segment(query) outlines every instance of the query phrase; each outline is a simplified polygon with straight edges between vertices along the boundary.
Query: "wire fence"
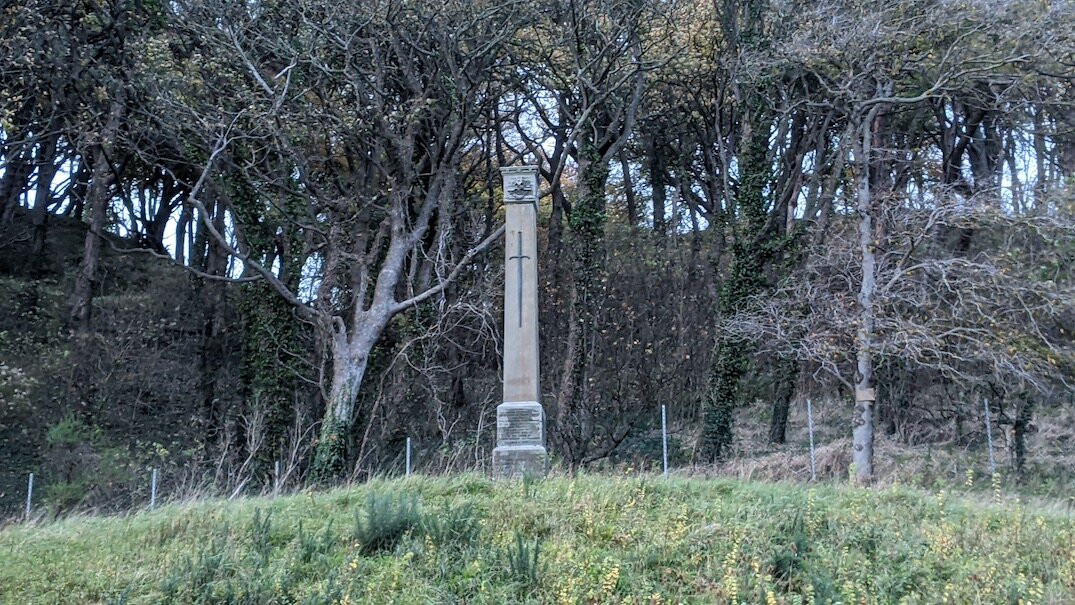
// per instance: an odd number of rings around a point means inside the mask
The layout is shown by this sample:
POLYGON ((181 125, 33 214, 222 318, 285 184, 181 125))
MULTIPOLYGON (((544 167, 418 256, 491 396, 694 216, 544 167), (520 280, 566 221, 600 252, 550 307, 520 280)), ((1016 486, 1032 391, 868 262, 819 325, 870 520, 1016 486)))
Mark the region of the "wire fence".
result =
MULTIPOLYGON (((212 481, 196 479, 194 471, 184 475, 181 468, 173 468, 170 485, 162 477, 162 469, 155 466, 149 469, 140 490, 137 485, 131 486, 128 505, 108 507, 114 511, 147 509, 154 510, 162 501, 184 501, 213 496, 232 498, 242 495, 267 495, 275 497, 291 492, 313 487, 300 478, 293 461, 288 462, 278 459, 273 461, 271 475, 264 477, 265 484, 260 487, 253 486, 251 478, 229 482, 221 488, 212 481)), ((29 471, 26 475, 24 508, 16 515, 0 513, 0 522, 7 516, 11 520, 31 521, 47 517, 51 513, 49 504, 35 497, 35 487, 39 493, 42 488, 42 475, 29 471)), ((401 453, 402 466, 390 464, 379 473, 368 473, 368 477, 412 476, 417 472, 414 439, 406 436, 401 453)), ((670 462, 668 406, 662 403, 659 408, 660 446, 660 461, 654 464, 665 479, 674 471, 670 462)), ((808 397, 805 401, 806 428, 808 437, 809 467, 809 481, 818 481, 818 466, 813 402, 808 397)), ((997 468, 989 403, 987 399, 983 403, 984 431, 987 443, 989 467, 992 477, 997 478, 997 468)), ((461 470, 484 472, 489 469, 475 455, 475 465, 461 470)), ((352 485, 355 480, 353 476, 337 485, 352 485)), ((440 472, 451 472, 443 467, 440 472)), ((329 484, 316 487, 329 488, 329 484)), ((684 468, 694 468, 687 464, 684 468)))

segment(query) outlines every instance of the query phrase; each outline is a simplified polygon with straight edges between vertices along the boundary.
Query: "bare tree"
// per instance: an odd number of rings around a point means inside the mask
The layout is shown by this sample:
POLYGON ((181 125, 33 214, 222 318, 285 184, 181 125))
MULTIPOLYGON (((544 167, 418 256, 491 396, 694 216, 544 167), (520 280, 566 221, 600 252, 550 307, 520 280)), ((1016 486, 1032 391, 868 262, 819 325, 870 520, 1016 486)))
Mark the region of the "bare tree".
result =
MULTIPOLYGON (((854 336, 846 345, 854 354, 854 369, 846 383, 854 392, 852 459, 859 482, 871 481, 873 469, 874 409, 876 399, 875 366, 886 338, 895 338, 881 318, 886 299, 908 274, 886 275, 892 253, 909 260, 924 248, 916 244, 909 251, 898 233, 917 243, 954 207, 949 188, 927 195, 920 182, 908 182, 908 168, 925 159, 897 147, 900 114, 938 99, 996 81, 998 73, 1004 73, 1003 88, 1011 92, 1019 80, 1028 76, 1027 68, 1039 55, 1023 41, 1049 39, 1055 15, 1039 9, 1032 20, 1019 8, 984 3, 968 13, 954 13, 946 2, 922 2, 909 12, 903 4, 879 0, 857 8, 834 2, 817 5, 799 28, 791 32, 773 54, 758 53, 759 66, 776 57, 770 68, 811 74, 815 91, 843 113, 854 183, 843 192, 855 222, 856 259, 847 286, 853 285, 854 309, 846 309, 840 321, 854 336), (936 207, 937 217, 911 236, 902 227, 913 224, 902 210, 915 197, 936 207)), ((792 306, 779 309, 785 320, 768 313, 775 326, 805 317, 792 306)), ((837 364, 821 355, 804 355, 797 349, 794 356, 821 363, 837 373, 837 364)), ((758 337, 768 330, 746 329, 742 318, 731 321, 733 331, 758 337)), ((796 305, 817 306, 815 299, 796 298, 796 305)), ((816 287, 816 282, 804 279, 793 287, 816 287)), ((933 337, 944 339, 952 333, 939 329, 933 337)), ((947 172, 958 169, 946 154, 947 172)), ((948 175, 943 184, 950 184, 959 178, 948 175)), ((762 309, 776 310, 772 303, 762 303, 762 309)))
POLYGON ((177 72, 189 67, 213 84, 212 97, 162 89, 167 110, 184 117, 204 160, 189 159, 186 179, 174 165, 168 166, 192 191, 188 201, 202 217, 202 228, 232 257, 244 263, 246 275, 265 280, 305 318, 317 325, 331 353, 332 367, 327 406, 316 456, 315 471, 324 478, 341 470, 370 353, 393 315, 435 298, 503 233, 496 228, 461 252, 455 243, 469 234, 455 233, 450 219, 465 191, 462 166, 478 124, 498 95, 497 73, 503 47, 513 36, 521 17, 516 4, 473 5, 468 3, 327 3, 313 1, 239 8, 229 3, 201 3, 177 7, 194 52, 171 67, 177 72), (306 293, 286 283, 271 256, 256 258, 245 251, 251 217, 233 213, 238 187, 263 208, 281 208, 298 200, 302 211, 286 213, 290 221, 279 228, 299 231, 314 278, 306 293), (210 193, 233 208, 223 225, 211 223, 204 199, 210 193))

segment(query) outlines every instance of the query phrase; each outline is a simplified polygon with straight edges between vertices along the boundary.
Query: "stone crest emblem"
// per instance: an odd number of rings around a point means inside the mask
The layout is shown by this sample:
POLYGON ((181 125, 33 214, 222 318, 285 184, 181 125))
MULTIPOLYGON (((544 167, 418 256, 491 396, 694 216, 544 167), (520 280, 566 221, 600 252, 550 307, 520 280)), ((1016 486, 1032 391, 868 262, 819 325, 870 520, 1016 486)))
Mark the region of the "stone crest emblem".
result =
POLYGON ((522 177, 517 177, 511 180, 509 186, 505 192, 505 196, 508 200, 517 201, 531 201, 537 196, 534 190, 533 179, 524 176, 522 177))

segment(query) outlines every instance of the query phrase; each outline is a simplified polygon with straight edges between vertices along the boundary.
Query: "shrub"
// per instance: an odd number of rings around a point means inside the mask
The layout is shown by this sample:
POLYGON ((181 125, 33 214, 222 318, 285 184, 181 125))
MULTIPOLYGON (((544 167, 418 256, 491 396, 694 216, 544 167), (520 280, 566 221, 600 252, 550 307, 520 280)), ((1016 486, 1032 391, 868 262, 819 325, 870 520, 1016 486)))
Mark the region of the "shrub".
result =
POLYGON ((166 603, 204 603, 213 601, 213 587, 215 582, 221 579, 234 567, 223 531, 220 535, 214 537, 193 556, 184 557, 176 566, 169 570, 161 582, 160 589, 166 603))
POLYGON ((783 538, 784 543, 779 545, 771 557, 770 564, 771 573, 776 580, 786 585, 790 582, 791 578, 801 573, 805 559, 810 550, 809 538, 806 532, 805 524, 801 514, 797 513, 792 516, 792 520, 781 525, 778 535, 783 538))
POLYGON ((322 559, 330 554, 336 542, 336 538, 331 521, 320 533, 306 532, 300 519, 298 526, 297 535, 299 547, 298 559, 303 564, 308 564, 316 560, 322 559))
POLYGON ((354 515, 354 537, 363 551, 368 554, 394 549, 408 532, 420 525, 421 516, 416 496, 404 494, 390 495, 381 495, 372 491, 367 498, 364 508, 354 515))
POLYGON ((452 547, 460 549, 470 546, 476 542, 481 530, 481 518, 472 505, 468 504, 452 507, 446 503, 438 514, 426 514, 422 516, 421 527, 424 534, 439 548, 447 548, 452 547))
POLYGON ((521 533, 516 532, 514 545, 508 548, 506 555, 506 565, 511 579, 525 586, 536 586, 540 573, 539 565, 540 547, 540 540, 536 540, 531 544, 525 541, 521 533))

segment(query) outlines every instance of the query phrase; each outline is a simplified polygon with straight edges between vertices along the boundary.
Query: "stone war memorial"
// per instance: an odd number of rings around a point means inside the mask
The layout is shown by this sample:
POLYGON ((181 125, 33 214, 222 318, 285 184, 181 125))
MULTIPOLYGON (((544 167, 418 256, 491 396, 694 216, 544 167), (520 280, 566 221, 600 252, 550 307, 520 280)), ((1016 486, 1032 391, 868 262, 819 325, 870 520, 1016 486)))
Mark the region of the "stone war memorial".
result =
POLYGON ((540 401, 536 216, 539 191, 537 167, 532 166, 502 167, 505 214, 505 239, 503 401, 497 408, 497 444, 493 452, 493 473, 495 477, 509 478, 527 475, 541 476, 545 474, 548 462, 546 446, 545 415, 540 401))

